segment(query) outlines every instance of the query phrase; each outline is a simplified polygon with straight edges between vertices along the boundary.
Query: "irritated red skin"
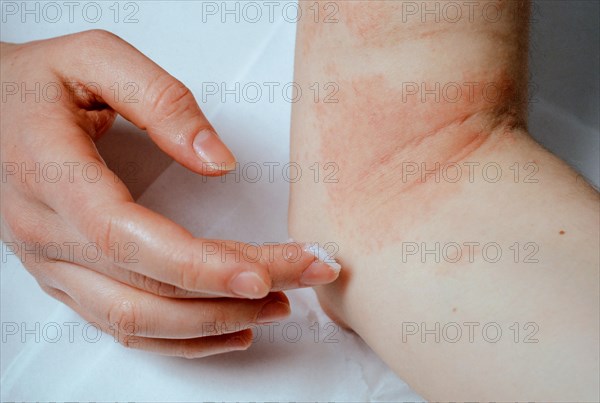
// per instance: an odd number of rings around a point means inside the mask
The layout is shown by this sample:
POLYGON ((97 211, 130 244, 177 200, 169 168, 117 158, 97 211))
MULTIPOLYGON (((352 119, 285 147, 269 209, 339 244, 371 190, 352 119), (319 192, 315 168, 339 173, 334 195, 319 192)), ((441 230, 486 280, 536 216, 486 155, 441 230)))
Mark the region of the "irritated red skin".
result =
MULTIPOLYGON (((308 118, 303 129, 313 132, 295 136, 294 143, 316 141, 317 155, 293 155, 294 160, 309 164, 316 160, 322 163, 333 162, 338 166, 337 183, 320 183, 330 207, 332 224, 345 235, 361 230, 384 234, 387 242, 400 240, 403 229, 423 222, 435 208, 440 197, 449 198, 465 183, 437 183, 431 179, 423 183, 419 174, 404 178, 402 170, 407 162, 423 166, 429 171, 446 164, 466 161, 474 152, 479 155, 511 140, 513 127, 524 126, 524 103, 526 91, 522 74, 522 66, 506 63, 513 55, 499 53, 489 60, 474 59, 478 67, 470 67, 470 55, 478 53, 478 47, 465 50, 463 56, 456 52, 448 52, 446 39, 459 35, 482 38, 477 31, 485 29, 482 41, 491 40, 495 43, 511 43, 520 35, 506 28, 506 24, 490 24, 483 20, 461 21, 462 26, 447 22, 423 24, 416 18, 402 20, 400 3, 385 1, 353 1, 339 3, 338 24, 304 22, 298 26, 300 42, 296 61, 313 60, 303 67, 301 78, 320 83, 332 82, 337 84, 336 103, 314 102, 304 104, 295 112, 298 119, 308 118), (419 206, 417 215, 389 220, 390 212, 411 204, 419 206), (439 54, 446 54, 454 58, 448 70, 441 68, 439 54), (461 96, 455 97, 451 87, 447 94, 441 90, 448 84, 461 89, 461 96), (420 52, 421 65, 410 62, 413 50, 420 52), (416 94, 409 93, 407 85, 418 85, 416 94), (425 92, 436 88, 438 84, 437 97, 425 92)), ((514 8, 514 15, 518 10, 518 2, 496 1, 498 9, 514 8)), ((381 247, 381 241, 373 241, 373 247, 381 247)))
POLYGON ((307 52, 331 27, 342 26, 348 30, 350 41, 344 45, 349 46, 377 48, 386 47, 407 39, 421 39, 445 32, 450 33, 461 27, 474 30, 480 29, 484 25, 488 30, 496 25, 499 31, 503 28, 500 24, 495 24, 497 17, 515 19, 527 16, 529 12, 528 2, 523 0, 486 0, 476 3, 454 2, 450 8, 442 2, 432 3, 395 0, 361 0, 338 2, 332 2, 328 0, 321 0, 301 3, 303 20, 299 27, 305 37, 302 43, 303 51, 307 52))
MULTIPOLYGON (((390 208, 401 208, 406 203, 419 203, 424 215, 436 205, 428 194, 441 191, 440 186, 448 187, 442 192, 447 198, 458 184, 435 183, 433 180, 422 182, 420 174, 403 177, 402 170, 407 163, 423 165, 429 170, 440 168, 449 163, 459 163, 476 151, 510 139, 505 136, 491 135, 499 126, 507 124, 507 106, 515 96, 515 87, 511 79, 499 72, 486 72, 476 77, 472 74, 464 74, 462 79, 455 82, 493 83, 501 90, 499 96, 484 97, 481 90, 466 95, 467 87, 456 101, 440 97, 438 102, 422 102, 421 93, 404 96, 396 84, 381 74, 366 75, 349 81, 339 80, 338 103, 313 103, 314 130, 320 134, 319 161, 333 161, 339 166, 338 183, 326 183, 328 201, 335 207, 335 225, 342 227, 347 223, 367 230, 376 229, 381 232, 392 233, 393 222, 386 219, 390 208), (371 211, 360 211, 358 206, 377 206, 371 211)), ((518 123, 518 117, 510 115, 510 126, 518 123)), ((424 82, 422 86, 433 89, 436 82, 424 82)), ((325 69, 332 73, 337 70, 333 64, 325 69)), ((414 217, 420 221, 424 217, 414 217)))

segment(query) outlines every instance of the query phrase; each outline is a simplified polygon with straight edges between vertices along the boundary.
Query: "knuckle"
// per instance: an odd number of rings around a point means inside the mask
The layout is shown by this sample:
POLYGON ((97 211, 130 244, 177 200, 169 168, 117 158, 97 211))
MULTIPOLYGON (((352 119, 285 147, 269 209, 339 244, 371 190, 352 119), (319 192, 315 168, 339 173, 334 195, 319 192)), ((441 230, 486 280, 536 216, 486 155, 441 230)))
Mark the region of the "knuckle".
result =
POLYGON ((162 283, 161 282, 147 276, 143 276, 143 286, 145 290, 156 295, 160 294, 161 285, 162 283))
POLYGON ((232 318, 232 309, 220 304, 215 304, 214 308, 211 309, 209 313, 205 314, 200 325, 203 336, 211 336, 223 334, 235 330, 240 326, 240 322, 233 323, 232 318))
MULTIPOLYGON (((14 242, 8 244, 13 248, 15 252, 20 253, 22 249, 30 247, 37 242, 37 237, 32 230, 28 224, 16 220, 8 224, 9 228, 14 240, 14 242)), ((6 238, 4 241, 6 242, 6 238)))
POLYGON ((215 328, 216 334, 222 334, 227 327, 227 323, 229 322, 230 316, 230 312, 225 309, 225 308, 221 306, 217 306, 214 311, 212 321, 215 328))
POLYGON ((31 243, 38 239, 35 233, 35 227, 33 227, 29 224, 28 220, 20 218, 17 216, 7 215, 3 217, 3 221, 12 236, 13 239, 17 242, 31 243))
POLYGON ((198 273, 194 268, 192 264, 186 263, 188 264, 183 264, 178 267, 181 272, 180 276, 180 280, 181 288, 185 290, 198 291, 198 285, 200 277, 198 273))
POLYGON ((118 218, 112 214, 104 213, 97 213, 89 215, 89 232, 91 235, 91 240, 99 249, 103 256, 110 256, 110 250, 115 244, 117 240, 115 239, 114 230, 118 224, 117 222, 118 218))
POLYGON ((176 298, 191 298, 198 297, 194 293, 183 289, 173 285, 165 283, 162 283, 159 296, 162 296, 176 298))
POLYGON ((139 273, 131 271, 128 272, 128 277, 127 279, 129 284, 130 284, 136 288, 141 289, 143 289, 145 285, 145 281, 144 276, 139 273))
MULTIPOLYGON (((46 263, 52 260, 49 252, 54 253, 56 248, 49 248, 43 240, 48 238, 43 227, 30 224, 27 219, 10 219, 4 221, 11 239, 4 239, 4 248, 7 248, 12 254, 16 255, 25 267, 30 271, 35 267, 41 263, 46 263)), ((53 244, 59 245, 54 242, 53 244)))
POLYGON ((142 274, 137 272, 129 271, 128 276, 128 282, 136 288, 142 290, 147 291, 155 295, 164 296, 169 296, 170 292, 170 287, 174 287, 142 274))
POLYGON ((196 262, 195 254, 189 251, 194 250, 188 248, 186 252, 185 247, 182 251, 174 252, 170 254, 167 266, 170 270, 179 273, 179 277, 177 286, 182 289, 188 291, 200 291, 200 286, 202 275, 200 266, 196 262))
POLYGON ((161 72, 151 83, 148 88, 146 101, 151 113, 153 125, 159 125, 163 122, 188 110, 197 107, 194 97, 190 90, 181 82, 165 72, 161 72))
POLYGON ((158 281, 157 282, 156 295, 164 297, 177 298, 182 298, 187 297, 190 293, 175 286, 174 285, 158 281))
POLYGON ((71 36, 65 37, 67 44, 78 56, 76 59, 78 63, 103 62, 102 57, 102 51, 108 51, 127 50, 123 45, 128 43, 115 34, 106 30, 100 29, 91 29, 93 30, 84 31, 71 36))
POLYGON ((153 293, 158 296, 165 297, 177 297, 178 293, 178 288, 173 285, 156 280, 155 279, 147 278, 148 283, 147 288, 153 293))
POLYGON ((123 41, 120 37, 113 33, 109 31, 102 29, 92 29, 80 33, 78 36, 81 39, 87 44, 92 45, 105 45, 111 42, 123 41))
POLYGON ((108 325, 117 330, 123 335, 122 339, 125 340, 127 335, 134 335, 140 333, 140 318, 139 309, 133 301, 126 299, 122 299, 114 302, 110 307, 108 313, 108 325))
POLYGON ((219 328, 220 330, 219 324, 220 322, 216 319, 212 319, 214 320, 205 320, 200 323, 201 333, 202 337, 212 336, 219 335, 220 333, 219 328))

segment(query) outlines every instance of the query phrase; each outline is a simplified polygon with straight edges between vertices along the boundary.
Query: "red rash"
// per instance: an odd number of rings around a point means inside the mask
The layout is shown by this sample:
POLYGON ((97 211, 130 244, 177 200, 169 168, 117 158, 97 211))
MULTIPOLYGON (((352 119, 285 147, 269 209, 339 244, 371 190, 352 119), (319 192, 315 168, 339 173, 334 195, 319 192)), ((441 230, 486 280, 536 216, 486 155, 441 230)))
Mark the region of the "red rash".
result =
MULTIPOLYGON (((434 192, 449 197, 452 189, 457 189, 457 184, 436 183, 432 173, 422 182, 421 175, 405 176, 403 170, 409 165, 422 167, 423 162, 428 171, 449 163, 459 163, 487 143, 498 142, 497 138, 490 139, 490 133, 500 124, 506 122, 499 117, 510 116, 510 103, 515 97, 515 86, 504 72, 484 72, 476 77, 472 74, 463 74, 455 83, 480 83, 479 88, 490 82, 499 90, 496 95, 486 94, 475 86, 475 90, 467 94, 468 87, 462 86, 462 97, 429 95, 422 99, 423 90, 415 92, 413 86, 401 85, 388 79, 382 74, 365 75, 350 81, 334 80, 339 84, 338 103, 313 103, 314 129, 320 136, 319 161, 334 162, 339 166, 338 183, 325 183, 329 200, 336 210, 335 224, 342 227, 349 221, 360 224, 360 229, 389 232, 394 224, 388 220, 390 209, 401 209, 405 203, 419 203, 423 215, 411 219, 422 221, 437 199, 429 195, 434 192), (365 211, 365 206, 369 206, 370 211, 365 211)), ((426 89, 436 89, 436 82, 414 83, 426 89)), ((335 64, 324 67, 330 74, 336 71, 335 64)))
MULTIPOLYGON (((456 23, 445 20, 422 22, 419 13, 407 15, 407 3, 423 6, 426 2, 364 1, 338 2, 337 23, 314 22, 311 18, 302 19, 298 27, 299 44, 296 56, 297 78, 306 85, 333 83, 337 85, 336 103, 304 102, 296 106, 296 120, 303 133, 294 135, 293 144, 315 151, 306 162, 336 163, 338 183, 321 183, 333 215, 333 225, 348 235, 359 229, 372 234, 398 234, 409 226, 425 223, 442 201, 448 200, 464 183, 435 182, 436 174, 430 173, 422 180, 422 170, 439 172, 446 164, 466 162, 473 153, 484 154, 489 149, 512 140, 512 127, 525 125, 525 64, 513 63, 527 47, 527 33, 517 24, 507 21, 491 24, 478 13, 475 19, 465 18, 456 23), (400 213, 406 205, 418 205, 417 214, 407 217, 400 213), (408 176, 408 168, 417 165, 420 174, 408 176)), ((491 1, 492 6, 505 11, 502 15, 527 19, 527 12, 515 13, 522 8, 521 1, 491 1)), ((313 1, 300 4, 314 6, 313 1)), ((383 242, 373 240, 377 247, 383 242)), ((321 9, 327 2, 319 2, 321 9)), ((446 3, 436 2, 441 8, 446 3)), ((469 12, 463 7, 464 16, 469 12)))
POLYGON ((339 7, 337 14, 339 22, 347 28, 356 46, 362 47, 367 46, 373 48, 392 47, 402 41, 428 38, 438 34, 455 32, 458 28, 475 33, 483 27, 490 30, 492 35, 504 36, 508 33, 502 30, 506 27, 489 21, 498 22, 495 18, 528 18, 528 10, 527 3, 522 1, 490 0, 483 2, 455 2, 451 4, 440 2, 407 2, 382 0, 384 1, 350 1, 338 3, 339 7))

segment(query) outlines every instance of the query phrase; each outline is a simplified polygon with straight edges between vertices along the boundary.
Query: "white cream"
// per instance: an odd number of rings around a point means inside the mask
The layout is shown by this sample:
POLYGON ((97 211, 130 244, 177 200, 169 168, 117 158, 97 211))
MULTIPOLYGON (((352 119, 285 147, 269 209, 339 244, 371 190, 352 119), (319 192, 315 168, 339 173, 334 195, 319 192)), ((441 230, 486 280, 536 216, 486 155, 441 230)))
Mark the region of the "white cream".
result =
MULTIPOLYGON (((341 266, 324 248, 320 247, 318 243, 301 243, 303 246, 303 250, 308 252, 312 254, 320 261, 328 265, 337 273, 341 270, 341 266)), ((288 241, 290 243, 295 243, 297 242, 290 238, 288 241)))

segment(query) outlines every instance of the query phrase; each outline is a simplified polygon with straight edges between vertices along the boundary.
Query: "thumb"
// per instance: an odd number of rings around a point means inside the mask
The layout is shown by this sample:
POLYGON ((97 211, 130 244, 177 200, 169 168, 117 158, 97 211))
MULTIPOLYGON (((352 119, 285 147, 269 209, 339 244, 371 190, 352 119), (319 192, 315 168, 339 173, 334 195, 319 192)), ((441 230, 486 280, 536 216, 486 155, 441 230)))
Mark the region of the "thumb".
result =
POLYGON ((202 112, 190 90, 184 85, 128 43, 108 31, 94 30, 55 39, 56 52, 52 53, 53 64, 59 66, 57 70, 65 80, 75 81, 76 86, 84 85, 84 89, 92 93, 138 127, 147 131, 152 140, 165 152, 181 164, 194 171, 206 175, 220 175, 235 168, 236 159, 217 134, 202 112))

